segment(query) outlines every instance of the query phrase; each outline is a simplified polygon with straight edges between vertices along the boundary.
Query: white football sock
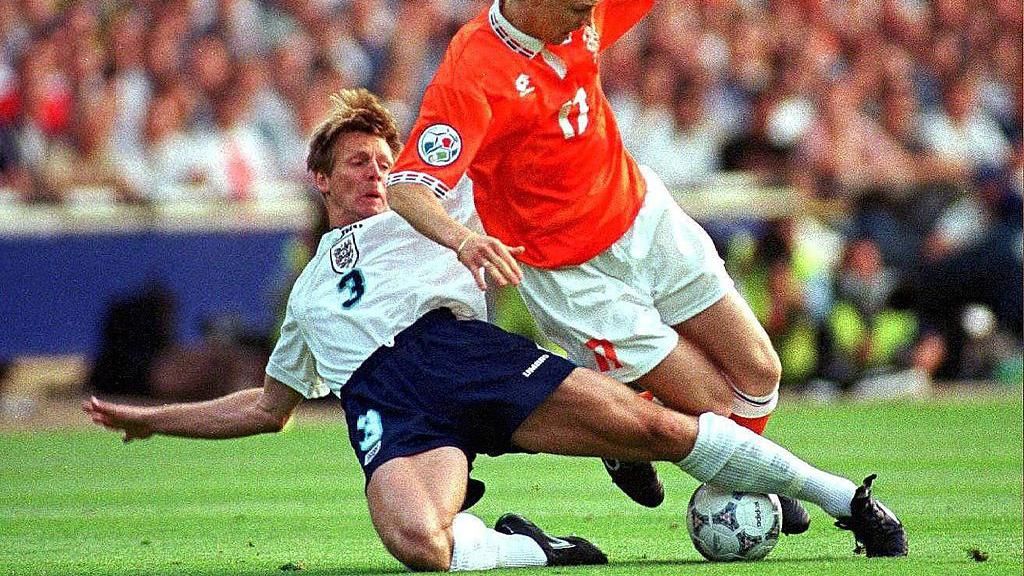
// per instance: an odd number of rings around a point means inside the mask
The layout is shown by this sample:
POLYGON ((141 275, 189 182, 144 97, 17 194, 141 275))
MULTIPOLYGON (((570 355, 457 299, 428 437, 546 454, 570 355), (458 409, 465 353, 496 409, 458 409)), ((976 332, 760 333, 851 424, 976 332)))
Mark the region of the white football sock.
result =
POLYGON ((738 389, 730 383, 733 393, 732 413, 741 417, 751 419, 761 418, 772 413, 776 407, 779 399, 778 386, 770 394, 763 396, 756 396, 750 395, 738 389))
POLYGON ((463 512, 456 515, 452 523, 453 541, 453 552, 449 571, 487 570, 495 568, 514 567, 543 566, 547 565, 547 559, 542 549, 531 537, 518 534, 511 535, 498 532, 486 526, 482 520, 471 514, 463 512))
POLYGON ((709 412, 701 415, 698 422, 698 434, 691 454, 676 464, 683 470, 702 482, 711 483, 723 488, 741 491, 781 494, 815 503, 835 518, 850 516, 850 503, 857 487, 848 480, 817 469, 795 456, 784 448, 740 426, 728 419, 709 412))

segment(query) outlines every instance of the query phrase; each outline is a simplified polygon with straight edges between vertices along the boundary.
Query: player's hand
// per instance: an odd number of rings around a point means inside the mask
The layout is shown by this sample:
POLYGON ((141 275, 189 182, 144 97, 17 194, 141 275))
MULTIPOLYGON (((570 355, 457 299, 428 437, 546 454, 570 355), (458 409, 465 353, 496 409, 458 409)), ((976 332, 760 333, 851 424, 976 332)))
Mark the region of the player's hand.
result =
POLYGON ((82 409, 88 415, 94 423, 122 433, 123 442, 127 443, 139 439, 146 439, 153 435, 153 430, 145 424, 141 409, 136 407, 119 405, 101 401, 94 397, 90 397, 90 399, 83 402, 82 409))
POLYGON ((510 248, 494 237, 473 233, 465 239, 456 251, 458 260, 470 270, 480 290, 486 290, 487 286, 485 276, 489 275, 499 287, 510 285, 518 285, 522 279, 522 271, 514 256, 524 252, 525 248, 521 246, 510 248))

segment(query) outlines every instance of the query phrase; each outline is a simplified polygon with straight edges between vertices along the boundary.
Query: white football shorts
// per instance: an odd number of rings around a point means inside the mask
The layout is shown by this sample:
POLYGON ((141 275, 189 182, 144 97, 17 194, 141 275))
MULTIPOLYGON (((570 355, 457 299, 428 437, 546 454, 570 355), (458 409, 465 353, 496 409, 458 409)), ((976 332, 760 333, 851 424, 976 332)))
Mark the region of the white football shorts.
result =
POLYGON ((570 359, 579 365, 599 371, 624 382, 631 382, 646 374, 665 358, 678 343, 678 334, 671 328, 705 310, 733 289, 733 282, 725 270, 724 263, 706 232, 678 206, 657 175, 643 166, 647 189, 643 204, 633 224, 622 237, 603 252, 581 265, 549 270, 522 265, 524 277, 520 290, 528 309, 547 336, 566 350, 570 359))

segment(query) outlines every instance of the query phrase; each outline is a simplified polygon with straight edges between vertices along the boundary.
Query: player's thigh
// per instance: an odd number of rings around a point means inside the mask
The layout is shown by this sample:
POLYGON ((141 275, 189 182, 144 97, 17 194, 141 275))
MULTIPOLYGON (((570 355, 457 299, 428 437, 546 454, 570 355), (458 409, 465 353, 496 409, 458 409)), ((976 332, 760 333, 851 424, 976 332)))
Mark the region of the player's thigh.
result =
POLYGON ((402 549, 422 546, 424 541, 446 532, 464 499, 468 469, 467 457, 459 448, 441 447, 417 454, 388 460, 374 471, 367 485, 366 494, 372 521, 382 540, 391 552, 402 560, 402 549))
POLYGON ((587 369, 577 368, 562 383, 514 432, 512 440, 518 446, 531 451, 580 456, 603 456, 634 460, 679 460, 689 452, 696 434, 696 419, 657 405, 636 395, 632 390, 618 382, 587 369))
POLYGON ((707 356, 703 350, 684 338, 680 338, 675 348, 656 366, 633 383, 651 392, 665 405, 673 409, 687 414, 696 415, 710 411, 725 415, 731 411, 733 392, 730 384, 723 374, 718 365, 707 356))
POLYGON ((770 394, 777 386, 781 371, 779 359, 766 332, 753 313, 749 306, 735 290, 730 290, 720 299, 701 313, 674 326, 681 338, 694 344, 725 372, 736 386, 747 392, 758 395, 770 394))
MULTIPOLYGON (((779 363, 768 336, 746 303, 738 294, 709 235, 674 202, 665 204, 650 244, 649 265, 661 272, 651 278, 655 305, 665 322, 673 327, 688 344, 701 352, 706 360, 728 376, 729 381, 739 389, 759 396, 772 393, 779 380, 779 363)), ((663 188, 652 184, 651 194, 663 200, 668 197, 663 188)), ((715 392, 723 392, 723 386, 713 386, 715 392)))

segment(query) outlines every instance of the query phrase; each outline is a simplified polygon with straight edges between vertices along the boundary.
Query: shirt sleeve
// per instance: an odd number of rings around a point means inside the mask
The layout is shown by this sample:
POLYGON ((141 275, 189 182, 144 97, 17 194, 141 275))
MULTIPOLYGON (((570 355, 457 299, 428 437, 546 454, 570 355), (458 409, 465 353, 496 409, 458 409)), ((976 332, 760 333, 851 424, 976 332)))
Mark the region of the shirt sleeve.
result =
POLYGON ((625 34, 650 11, 653 5, 653 0, 603 0, 595 8, 593 19, 600 36, 600 50, 602 51, 610 46, 625 34))
POLYGON ((492 117, 491 108, 478 83, 464 88, 457 88, 446 85, 431 85, 424 94, 419 115, 405 147, 401 153, 387 181, 388 185, 403 183, 416 183, 429 186, 440 199, 446 197, 469 168, 485 137, 492 117))
POLYGON ((300 327, 289 306, 286 311, 286 315, 280 331, 280 335, 266 367, 266 374, 295 390, 306 399, 323 397, 329 393, 329 388, 325 385, 317 372, 315 360, 304 338, 300 327))

